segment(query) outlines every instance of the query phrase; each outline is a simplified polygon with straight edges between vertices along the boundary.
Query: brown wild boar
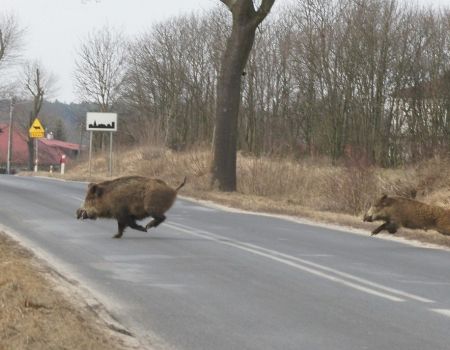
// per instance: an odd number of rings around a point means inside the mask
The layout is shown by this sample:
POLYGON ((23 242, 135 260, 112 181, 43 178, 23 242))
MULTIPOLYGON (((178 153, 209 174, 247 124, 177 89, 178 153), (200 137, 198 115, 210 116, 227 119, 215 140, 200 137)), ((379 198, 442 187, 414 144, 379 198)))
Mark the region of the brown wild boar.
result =
POLYGON ((391 197, 384 195, 372 205, 364 216, 364 221, 372 222, 378 220, 386 221, 382 225, 372 231, 372 235, 376 235, 383 230, 386 230, 392 234, 396 233, 399 227, 404 227, 414 229, 425 229, 423 230, 433 229, 445 235, 450 235, 450 210, 441 207, 430 205, 411 199, 400 197, 391 197))
POLYGON ((118 231, 114 238, 121 238, 126 227, 130 227, 137 230, 145 232, 152 227, 156 227, 166 219, 165 212, 170 209, 176 198, 178 190, 185 185, 186 177, 180 185, 174 189, 170 187, 162 180, 138 176, 126 176, 103 182, 89 184, 83 207, 79 208, 76 213, 78 219, 115 218, 118 223, 118 231), (141 220, 148 217, 154 218, 144 227, 136 223, 137 220, 141 220))

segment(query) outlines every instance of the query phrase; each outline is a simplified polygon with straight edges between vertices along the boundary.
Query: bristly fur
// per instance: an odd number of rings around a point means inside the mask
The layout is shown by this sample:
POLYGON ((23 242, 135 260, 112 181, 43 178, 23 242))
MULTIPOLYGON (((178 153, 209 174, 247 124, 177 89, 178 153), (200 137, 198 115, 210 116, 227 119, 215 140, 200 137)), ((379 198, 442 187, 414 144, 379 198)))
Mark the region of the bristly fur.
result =
POLYGON ((118 224, 118 233, 113 237, 120 238, 126 227, 130 227, 140 231, 146 232, 150 227, 156 227, 165 220, 165 212, 170 209, 176 199, 177 193, 186 183, 186 176, 180 185, 174 189, 170 187, 162 180, 138 176, 127 176, 97 183, 93 183, 89 184, 85 200, 83 207, 77 210, 77 218, 87 219, 106 218, 113 218, 117 220, 118 224), (148 217, 154 218, 144 227, 136 223, 137 220, 141 220, 148 217))
POLYGON ((404 227, 414 229, 425 229, 423 230, 433 229, 445 235, 450 235, 450 210, 437 206, 427 204, 411 199, 400 197, 390 197, 384 194, 369 209, 364 216, 364 221, 372 222, 378 220, 386 221, 382 225, 372 231, 372 235, 377 234, 383 230, 387 230, 390 233, 395 233, 399 227, 404 227))

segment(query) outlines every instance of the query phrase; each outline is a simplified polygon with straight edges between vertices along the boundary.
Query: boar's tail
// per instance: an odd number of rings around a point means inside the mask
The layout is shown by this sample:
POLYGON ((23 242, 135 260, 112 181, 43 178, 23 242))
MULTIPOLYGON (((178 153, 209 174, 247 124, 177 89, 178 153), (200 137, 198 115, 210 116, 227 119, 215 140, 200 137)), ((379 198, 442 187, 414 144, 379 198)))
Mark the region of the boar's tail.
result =
POLYGON ((185 176, 182 183, 174 190, 177 192, 186 184, 187 177, 185 176))

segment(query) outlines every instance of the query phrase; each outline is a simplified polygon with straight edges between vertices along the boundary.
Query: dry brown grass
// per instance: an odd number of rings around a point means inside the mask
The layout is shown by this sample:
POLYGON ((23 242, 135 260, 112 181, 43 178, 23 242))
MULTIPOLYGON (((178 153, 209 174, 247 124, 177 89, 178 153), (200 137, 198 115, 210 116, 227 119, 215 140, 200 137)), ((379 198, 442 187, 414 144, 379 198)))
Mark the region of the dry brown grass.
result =
POLYGON ((100 322, 92 311, 71 302, 61 293, 57 291, 48 269, 38 263, 32 254, 0 232, 0 350, 14 350, 31 349, 35 350, 64 349, 82 350, 87 349, 123 349, 127 348, 123 342, 109 331, 106 325, 100 322))

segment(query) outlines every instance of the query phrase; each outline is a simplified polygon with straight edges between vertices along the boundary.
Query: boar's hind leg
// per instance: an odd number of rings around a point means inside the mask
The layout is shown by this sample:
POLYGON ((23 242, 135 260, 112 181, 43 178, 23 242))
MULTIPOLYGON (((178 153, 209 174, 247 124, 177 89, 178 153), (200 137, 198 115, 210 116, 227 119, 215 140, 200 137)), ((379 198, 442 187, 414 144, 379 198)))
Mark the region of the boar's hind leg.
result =
POLYGON ((154 219, 147 224, 145 228, 148 229, 153 228, 151 227, 156 227, 160 224, 166 219, 165 215, 156 215, 158 216, 153 216, 154 219))

